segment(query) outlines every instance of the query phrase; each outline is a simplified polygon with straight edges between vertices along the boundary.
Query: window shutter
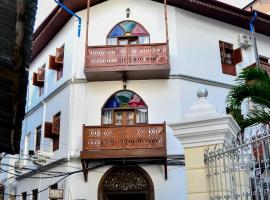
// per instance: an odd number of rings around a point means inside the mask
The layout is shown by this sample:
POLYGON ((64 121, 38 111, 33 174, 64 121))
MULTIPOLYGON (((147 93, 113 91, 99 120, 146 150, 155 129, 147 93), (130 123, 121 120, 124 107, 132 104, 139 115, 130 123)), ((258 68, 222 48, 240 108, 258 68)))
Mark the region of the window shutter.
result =
POLYGON ((35 86, 39 87, 43 87, 44 85, 44 81, 39 81, 38 78, 38 73, 33 73, 33 77, 32 84, 35 86))
POLYGON ((55 137, 54 136, 53 143, 53 151, 55 151, 59 149, 59 136, 55 137))
POLYGON ((62 64, 63 63, 64 55, 64 48, 56 48, 56 52, 55 61, 57 63, 61 63, 62 64))
POLYGON ((37 77, 37 81, 43 82, 45 78, 45 68, 39 68, 38 71, 37 77))
POLYGON ((52 129, 52 133, 55 134, 59 135, 60 131, 60 116, 57 116, 53 117, 52 129))
POLYGON ((49 67, 48 65, 49 69, 50 69, 58 71, 58 70, 62 65, 62 63, 56 63, 56 57, 51 55, 49 55, 49 67))
POLYGON ((52 123, 50 122, 45 122, 44 137, 47 138, 52 138, 52 123))
POLYGON ((221 61, 223 64, 225 61, 225 43, 220 41, 219 44, 220 49, 221 61))
POLYGON ((231 76, 236 76, 236 69, 235 65, 223 63, 222 66, 222 71, 224 74, 233 75, 231 76))
POLYGON ((233 64, 235 65, 243 61, 242 55, 242 51, 241 48, 237 48, 239 49, 235 49, 233 52, 233 64))
POLYGON ((39 86, 37 80, 37 73, 33 73, 33 75, 32 84, 36 86, 39 86))

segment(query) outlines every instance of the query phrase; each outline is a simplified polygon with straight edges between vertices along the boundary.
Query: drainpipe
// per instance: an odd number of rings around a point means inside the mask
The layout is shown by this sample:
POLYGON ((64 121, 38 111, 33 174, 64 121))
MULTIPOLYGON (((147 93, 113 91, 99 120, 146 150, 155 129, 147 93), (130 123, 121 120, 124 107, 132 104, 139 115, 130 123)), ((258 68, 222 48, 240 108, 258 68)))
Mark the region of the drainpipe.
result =
POLYGON ((259 66, 260 62, 258 52, 256 39, 255 34, 255 30, 254 26, 256 21, 257 16, 257 12, 256 11, 254 12, 253 13, 250 19, 250 30, 253 44, 255 56, 256 62, 256 69, 259 66))
POLYGON ((78 35, 77 33, 78 37, 80 37, 81 29, 81 17, 80 17, 68 8, 62 3, 58 0, 54 0, 57 4, 67 12, 72 15, 78 19, 78 35))

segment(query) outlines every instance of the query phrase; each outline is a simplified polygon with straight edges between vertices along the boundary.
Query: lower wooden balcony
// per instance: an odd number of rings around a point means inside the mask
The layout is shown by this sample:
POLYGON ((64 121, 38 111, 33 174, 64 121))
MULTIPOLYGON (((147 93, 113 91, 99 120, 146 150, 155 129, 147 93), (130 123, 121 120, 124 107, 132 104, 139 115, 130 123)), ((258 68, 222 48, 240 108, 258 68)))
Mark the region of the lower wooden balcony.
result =
POLYGON ((159 79, 164 79, 169 78, 170 71, 169 56, 168 45, 165 43, 160 43, 156 44, 142 44, 138 45, 106 46, 96 46, 88 47, 86 57, 85 74, 88 81, 101 81, 122 80, 124 75, 127 80, 159 79))
POLYGON ((151 124, 128 126, 83 126, 83 151, 81 151, 81 159, 84 160, 109 159, 120 158, 149 158, 166 157, 166 129, 165 124, 151 124))

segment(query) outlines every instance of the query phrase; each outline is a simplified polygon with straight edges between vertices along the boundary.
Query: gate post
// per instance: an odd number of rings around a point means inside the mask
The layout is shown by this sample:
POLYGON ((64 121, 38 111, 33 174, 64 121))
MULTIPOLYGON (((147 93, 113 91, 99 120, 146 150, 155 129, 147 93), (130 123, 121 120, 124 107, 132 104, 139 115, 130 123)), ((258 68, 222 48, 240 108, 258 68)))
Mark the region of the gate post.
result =
POLYGON ((171 124, 170 125, 174 132, 176 137, 178 138, 184 147, 186 168, 187 172, 187 177, 188 199, 191 200, 208 200, 210 199, 207 167, 204 161, 205 148, 209 147, 225 143, 223 142, 231 143, 235 138, 240 129, 238 125, 232 117, 232 115, 220 114, 215 107, 210 104, 207 99, 208 91, 205 89, 200 89, 197 93, 198 98, 196 103, 190 108, 188 112, 179 123, 171 124))

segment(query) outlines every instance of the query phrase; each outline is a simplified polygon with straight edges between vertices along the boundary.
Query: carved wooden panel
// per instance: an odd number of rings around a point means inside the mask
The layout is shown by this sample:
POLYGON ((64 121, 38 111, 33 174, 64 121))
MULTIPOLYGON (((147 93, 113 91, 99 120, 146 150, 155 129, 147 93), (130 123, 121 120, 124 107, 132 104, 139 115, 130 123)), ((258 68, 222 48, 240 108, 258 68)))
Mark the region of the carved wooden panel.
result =
POLYGON ((149 189, 148 182, 140 171, 135 170, 131 168, 118 168, 120 169, 116 170, 107 177, 104 183, 104 191, 107 192, 113 192, 136 191, 148 191, 149 189))
POLYGON ((153 65, 168 64, 168 48, 167 44, 151 44, 149 45, 138 45, 116 46, 106 46, 92 47, 88 47, 87 58, 87 63, 86 67, 109 67, 118 66, 141 65, 153 65))
POLYGON ((164 126, 162 125, 149 125, 147 126, 135 126, 125 127, 125 137, 124 135, 125 141, 125 148, 128 149, 139 149, 141 148, 146 149, 150 149, 161 148, 165 146, 165 141, 164 126))
POLYGON ((152 125, 147 123, 147 125, 129 126, 119 126, 101 127, 103 126, 97 127, 84 127, 84 144, 83 151, 100 150, 111 150, 124 149, 122 150, 129 149, 153 149, 162 148, 166 147, 166 139, 165 128, 164 124, 156 124, 152 125))
POLYGON ((155 65, 164 64, 168 63, 168 58, 167 45, 143 45, 141 46, 129 46, 128 49, 128 65, 155 65))
POLYGON ((123 138, 123 132, 122 134, 123 129, 120 127, 113 127, 115 128, 107 127, 85 127, 84 130, 84 150, 101 150, 118 149, 122 149, 123 147, 122 136, 123 138))

